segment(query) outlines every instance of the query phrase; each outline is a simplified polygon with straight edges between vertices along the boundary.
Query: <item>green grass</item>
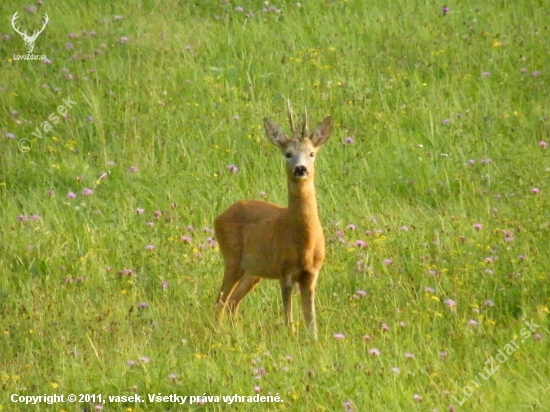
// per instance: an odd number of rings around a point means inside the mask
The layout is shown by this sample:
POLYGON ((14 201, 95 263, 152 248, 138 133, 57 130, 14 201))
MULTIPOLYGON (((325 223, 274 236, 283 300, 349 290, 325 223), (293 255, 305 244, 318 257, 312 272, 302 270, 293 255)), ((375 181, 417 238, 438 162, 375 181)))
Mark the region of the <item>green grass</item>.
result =
POLYGON ((1 50, 0 203, 0 410, 94 411, 100 402, 24 405, 10 401, 11 395, 75 394, 140 395, 146 402, 104 403, 103 411, 187 410, 392 411, 549 411, 550 204, 548 200, 549 152, 538 143, 549 140, 548 5, 543 1, 491 2, 461 1, 443 17, 440 3, 404 1, 334 1, 272 2, 281 12, 265 11, 261 1, 143 1, 118 3, 65 1, 47 2, 32 14, 12 0, 1 4, 1 50), (284 123, 287 97, 299 112, 305 105, 315 121, 333 115, 336 123, 332 138, 320 153, 317 168, 317 194, 327 242, 327 256, 318 287, 319 340, 312 343, 297 310, 298 334, 290 337, 284 326, 278 283, 265 281, 243 301, 239 320, 213 330, 213 305, 223 276, 219 249, 208 242, 215 217, 236 200, 250 198, 286 204, 286 185, 281 156, 263 136, 262 117, 284 123), (284 403, 197 404, 149 403, 147 394, 194 396, 253 396, 257 385, 263 395, 279 395, 284 403), (20 28, 33 32, 47 12, 51 22, 36 41, 34 54, 46 54, 51 63, 14 60, 25 46, 8 22, 18 9, 20 28), (69 95, 77 104, 40 140, 31 135, 69 95), (513 338, 519 347, 486 382, 478 375, 513 338), (526 320, 539 326, 535 332, 522 335, 526 320), (30 140, 29 152, 18 149, 20 139, 30 140), (227 170, 229 163, 239 167, 238 174, 227 170), (467 398, 463 390, 468 384, 474 392, 467 398))

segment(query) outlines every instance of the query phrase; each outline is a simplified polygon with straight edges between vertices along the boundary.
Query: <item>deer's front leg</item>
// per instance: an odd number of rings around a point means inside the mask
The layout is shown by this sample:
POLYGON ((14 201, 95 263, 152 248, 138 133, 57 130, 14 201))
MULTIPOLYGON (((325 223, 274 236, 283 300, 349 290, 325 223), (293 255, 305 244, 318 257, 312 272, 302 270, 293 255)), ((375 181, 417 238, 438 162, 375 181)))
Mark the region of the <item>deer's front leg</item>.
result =
POLYGON ((299 283, 303 315, 307 326, 310 331, 315 339, 317 339, 317 330, 315 308, 315 300, 316 282, 317 278, 316 274, 310 274, 309 276, 305 276, 299 283))

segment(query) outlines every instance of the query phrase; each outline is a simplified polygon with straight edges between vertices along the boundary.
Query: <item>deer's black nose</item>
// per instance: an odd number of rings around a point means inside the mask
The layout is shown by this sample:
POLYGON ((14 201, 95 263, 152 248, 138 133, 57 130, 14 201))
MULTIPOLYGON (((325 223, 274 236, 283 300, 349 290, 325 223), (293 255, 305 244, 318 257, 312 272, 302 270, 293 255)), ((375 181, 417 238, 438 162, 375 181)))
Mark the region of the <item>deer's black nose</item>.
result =
POLYGON ((308 171, 306 166, 302 165, 298 165, 300 166, 296 166, 294 170, 294 176, 299 177, 304 177, 308 175, 308 171))

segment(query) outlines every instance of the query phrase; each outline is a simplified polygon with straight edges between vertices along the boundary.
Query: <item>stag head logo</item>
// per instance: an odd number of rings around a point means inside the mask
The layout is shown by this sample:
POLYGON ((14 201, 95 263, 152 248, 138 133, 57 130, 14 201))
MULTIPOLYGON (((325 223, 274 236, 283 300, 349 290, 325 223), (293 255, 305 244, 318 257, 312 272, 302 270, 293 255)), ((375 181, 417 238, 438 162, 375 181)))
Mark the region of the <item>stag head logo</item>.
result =
POLYGON ((28 54, 31 54, 33 51, 37 37, 42 33, 49 21, 48 15, 44 13, 44 20, 42 28, 39 30, 35 30, 31 36, 28 35, 26 30, 23 32, 20 31, 16 25, 16 21, 18 17, 18 11, 16 11, 12 18, 11 22, 13 28, 23 39, 25 43, 25 47, 28 54))

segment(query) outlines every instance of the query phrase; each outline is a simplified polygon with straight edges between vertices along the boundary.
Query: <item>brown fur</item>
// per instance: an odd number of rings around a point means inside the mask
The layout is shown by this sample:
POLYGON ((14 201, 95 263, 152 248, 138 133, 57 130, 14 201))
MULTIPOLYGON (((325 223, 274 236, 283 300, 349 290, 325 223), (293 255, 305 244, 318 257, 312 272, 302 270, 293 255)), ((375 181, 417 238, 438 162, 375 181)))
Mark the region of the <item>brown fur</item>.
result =
MULTIPOLYGON (((295 283, 299 283, 304 317, 307 325, 315 336, 317 334, 314 303, 316 284, 325 256, 324 236, 318 213, 314 182, 314 156, 318 149, 329 138, 332 128, 332 121, 330 117, 322 122, 311 136, 305 136, 288 139, 277 124, 267 119, 264 122, 268 139, 281 149, 287 158, 288 208, 261 201, 243 200, 232 205, 215 220, 215 232, 224 261, 225 268, 224 277, 217 301, 218 318, 226 308, 230 313, 234 313, 243 297, 263 278, 278 279, 280 283, 286 323, 291 329, 293 326, 291 300, 292 287, 295 283)), ((303 127, 303 134, 307 134, 307 127, 303 127)))

